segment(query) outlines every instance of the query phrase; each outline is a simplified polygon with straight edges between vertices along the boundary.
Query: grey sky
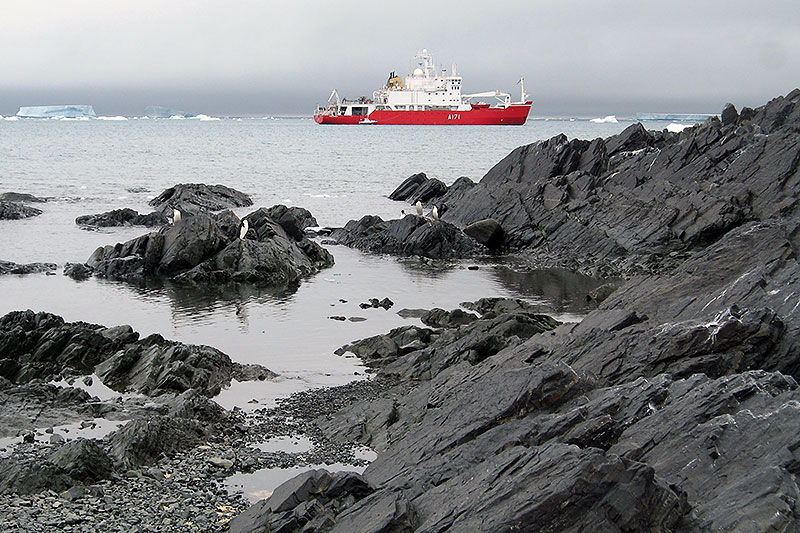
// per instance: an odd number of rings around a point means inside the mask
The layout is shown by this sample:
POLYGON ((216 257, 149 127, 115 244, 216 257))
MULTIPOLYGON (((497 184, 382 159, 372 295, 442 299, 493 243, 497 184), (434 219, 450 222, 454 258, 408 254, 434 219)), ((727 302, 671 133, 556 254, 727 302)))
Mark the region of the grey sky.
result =
POLYGON ((315 1, 124 0, 0 0, 0 115, 14 114, 22 104, 92 103, 99 114, 140 115, 147 104, 163 105, 199 113, 226 115, 311 114, 316 103, 324 102, 334 87, 344 96, 368 95, 385 82, 389 70, 410 71, 412 55, 426 47, 444 67, 456 63, 467 93, 500 88, 518 96, 517 78, 526 76, 526 89, 534 99, 533 115, 631 115, 638 111, 719 112, 724 102, 755 106, 800 86, 800 1, 574 1, 442 2, 407 0, 401 2, 315 1))

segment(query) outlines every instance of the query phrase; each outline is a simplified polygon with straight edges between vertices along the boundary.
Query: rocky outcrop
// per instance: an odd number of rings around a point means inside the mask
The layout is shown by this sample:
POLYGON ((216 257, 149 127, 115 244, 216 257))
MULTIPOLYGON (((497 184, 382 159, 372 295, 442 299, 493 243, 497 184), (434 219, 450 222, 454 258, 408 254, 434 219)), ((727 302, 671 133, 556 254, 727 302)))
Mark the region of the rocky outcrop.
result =
POLYGON ((269 209, 261 209, 245 217, 250 227, 244 240, 239 238, 239 221, 231 211, 225 211, 217 215, 199 213, 184 218, 172 225, 122 244, 98 248, 85 264, 98 276, 119 280, 138 281, 153 277, 167 277, 183 282, 205 283, 248 282, 278 285, 293 283, 333 264, 333 258, 326 250, 304 236, 301 230, 314 219, 306 210, 275 206, 269 209), (279 220, 271 219, 272 214, 279 220))
POLYGON ((36 216, 41 214, 42 210, 28 206, 18 202, 0 200, 0 220, 16 220, 36 216))
POLYGON ((10 192, 0 193, 0 201, 22 203, 41 203, 48 202, 46 198, 37 197, 37 196, 26 193, 10 192))
POLYGON ((166 216, 160 212, 154 212, 145 215, 129 208, 123 208, 114 210, 99 214, 91 215, 84 215, 77 217, 75 221, 77 225, 92 227, 107 227, 137 225, 152 227, 166 224, 168 220, 166 216))
POLYGON ((168 215, 172 215, 172 207, 177 207, 183 212, 188 214, 200 212, 217 211, 237 207, 246 207, 254 205, 251 198, 246 194, 223 185, 189 184, 179 184, 165 190, 158 196, 149 202, 151 206, 168 215))
POLYGON ((488 250, 471 239, 456 227, 441 220, 434 220, 415 215, 407 215, 401 219, 384 221, 381 217, 368 215, 357 221, 350 221, 342 228, 335 230, 331 235, 337 242, 363 251, 408 256, 416 255, 433 259, 447 259, 484 253, 488 250))
MULTIPOLYGON (((800 123, 800 91, 796 90, 754 110, 748 108, 737 114, 735 107, 727 105, 721 116, 679 133, 645 131, 641 124, 634 124, 621 133, 603 140, 569 140, 564 134, 516 149, 489 171, 477 185, 470 187, 450 187, 445 194, 427 199, 430 204, 448 206, 441 218, 462 228, 491 219, 497 222, 504 238, 498 246, 521 253, 537 263, 616 275, 666 271, 678 265, 687 255, 702 249, 741 224, 797 213, 800 184, 797 128, 800 123)), ((413 197, 414 184, 406 180, 401 197, 413 197)))
POLYGON ((268 377, 272 374, 265 368, 259 374, 252 368, 235 367, 228 356, 212 347, 186 344, 166 340, 157 333, 143 339, 129 326, 106 327, 82 322, 68 323, 58 316, 49 313, 26 311, 14 311, 0 318, 0 375, 11 382, 20 384, 38 380, 48 381, 68 376, 78 376, 96 373, 105 385, 119 392, 131 391, 151 395, 167 392, 182 393, 190 389, 207 396, 213 396, 229 384, 233 373, 240 379, 257 375, 268 377))
POLYGON ((13 262, 0 260, 0 275, 7 274, 15 274, 48 273, 54 272, 57 268, 57 265, 53 263, 38 263, 18 264, 13 262))

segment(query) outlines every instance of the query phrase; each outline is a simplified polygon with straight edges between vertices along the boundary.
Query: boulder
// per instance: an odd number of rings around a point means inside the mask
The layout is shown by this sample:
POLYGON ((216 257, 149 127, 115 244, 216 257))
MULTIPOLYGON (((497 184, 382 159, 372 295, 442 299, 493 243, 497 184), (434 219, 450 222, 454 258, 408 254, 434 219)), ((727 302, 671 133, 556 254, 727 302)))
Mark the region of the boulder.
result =
POLYGON ((60 467, 75 481, 85 484, 92 484, 109 477, 113 468, 112 460, 95 440, 77 439, 59 447, 49 457, 49 461, 60 467))
POLYGON ((47 202, 47 199, 35 196, 27 193, 10 192, 0 193, 0 201, 12 202, 21 203, 42 203, 47 202))
POLYGON ((16 274, 21 275, 35 273, 50 273, 56 271, 57 265, 53 263, 38 263, 18 264, 13 262, 0 260, 0 275, 7 274, 16 274))
POLYGON ((83 215, 76 218, 75 223, 82 226, 99 227, 107 227, 132 225, 155 226, 166 224, 168 220, 166 216, 160 212, 155 212, 145 215, 141 215, 135 210, 128 208, 124 208, 93 215, 83 215))
POLYGON ((406 215, 403 219, 384 221, 378 216, 366 216, 358 221, 350 221, 344 227, 334 231, 331 236, 339 243, 365 251, 407 256, 415 255, 435 259, 446 259, 481 254, 485 249, 470 239, 456 227, 442 220, 431 220, 415 215, 406 215))
POLYGON ((464 228, 464 233, 479 243, 490 249, 497 249, 502 247, 504 234, 502 226, 495 220, 490 218, 477 221, 464 228))
POLYGON ((191 388, 206 396, 213 396, 230 383, 232 368, 232 362, 226 354, 209 346, 189 345, 163 339, 160 335, 154 334, 139 341, 127 345, 97 365, 94 370, 105 385, 120 392, 133 391, 153 395, 166 391, 181 393, 191 388))
POLYGON ((251 198, 246 194, 223 185, 189 184, 179 184, 165 190, 155 198, 148 203, 163 213, 170 215, 173 206, 177 207, 183 212, 190 214, 202 211, 217 211, 237 207, 245 207, 253 205, 251 198))
POLYGON ((41 214, 42 210, 25 205, 21 203, 2 200, 0 200, 0 220, 16 220, 36 216, 41 214))
POLYGON ((410 200, 421 185, 427 181, 428 179, 425 173, 418 173, 411 176, 402 182, 388 197, 390 200, 401 201, 410 200))
MULTIPOLYGON (((230 521, 230 533, 242 533, 256 531, 329 531, 335 516, 369 494, 373 491, 360 475, 352 472, 343 472, 331 473, 321 468, 303 473, 277 487, 269 498, 261 501, 230 521)), ((383 523, 360 522, 356 528, 342 531, 389 531, 383 523)))
POLYGON ((728 102, 724 107, 721 114, 721 120, 723 126, 727 126, 736 123, 738 118, 738 113, 734 105, 728 102))

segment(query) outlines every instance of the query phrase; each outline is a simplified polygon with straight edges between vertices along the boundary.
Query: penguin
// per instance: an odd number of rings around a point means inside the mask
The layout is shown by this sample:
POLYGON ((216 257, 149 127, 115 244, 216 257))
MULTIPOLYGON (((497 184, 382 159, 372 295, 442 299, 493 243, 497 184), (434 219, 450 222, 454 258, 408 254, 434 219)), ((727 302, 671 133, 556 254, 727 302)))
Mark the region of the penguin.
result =
POLYGON ((249 224, 247 219, 243 219, 240 224, 239 231, 239 239, 243 241, 244 241, 249 228, 249 224))
POLYGON ((433 220, 438 220, 439 218, 439 214, 438 209, 436 205, 434 205, 431 212, 433 220))
POLYGON ((417 202, 415 204, 416 211, 418 216, 422 216, 423 214, 423 209, 422 204, 418 199, 417 202))

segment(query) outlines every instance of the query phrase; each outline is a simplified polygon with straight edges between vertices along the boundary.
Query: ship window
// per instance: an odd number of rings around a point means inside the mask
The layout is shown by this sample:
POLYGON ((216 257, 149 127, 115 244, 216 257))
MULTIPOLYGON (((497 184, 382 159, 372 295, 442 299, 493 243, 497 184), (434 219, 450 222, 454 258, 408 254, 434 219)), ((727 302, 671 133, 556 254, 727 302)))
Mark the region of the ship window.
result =
POLYGON ((366 115, 367 113, 367 107, 360 107, 354 106, 352 109, 352 115, 366 115))

